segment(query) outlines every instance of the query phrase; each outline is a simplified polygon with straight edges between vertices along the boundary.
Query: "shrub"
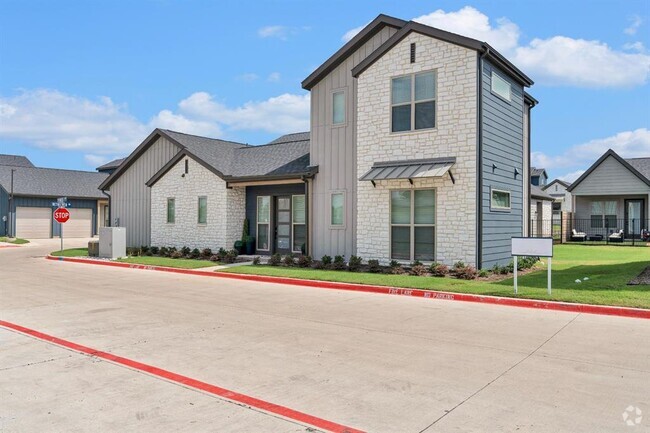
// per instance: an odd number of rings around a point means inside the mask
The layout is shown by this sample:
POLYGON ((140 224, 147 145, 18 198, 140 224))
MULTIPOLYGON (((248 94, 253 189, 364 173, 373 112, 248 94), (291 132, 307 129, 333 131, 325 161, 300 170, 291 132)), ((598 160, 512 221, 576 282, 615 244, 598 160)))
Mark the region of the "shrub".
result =
POLYGON ((159 250, 159 256, 164 257, 169 257, 170 253, 168 248, 166 247, 161 247, 159 250))
POLYGON ((149 248, 152 255, 159 255, 160 249, 161 248, 153 246, 149 248))
POLYGON ((212 251, 210 248, 206 248, 202 250, 201 251, 201 256, 204 258, 208 258, 212 256, 212 251))
POLYGON ((197 248, 195 248, 190 252, 189 257, 192 259, 197 259, 201 257, 201 253, 199 249, 197 248))
POLYGON ((529 269, 533 267, 539 260, 539 257, 535 257, 531 256, 532 257, 527 257, 519 258, 518 261, 518 268, 521 269, 529 269))
POLYGON ((210 261, 215 262, 219 262, 220 260, 220 256, 216 255, 211 255, 209 258, 210 261))
POLYGON ((180 251, 183 256, 188 257, 190 255, 191 251, 191 249, 189 247, 185 246, 181 248, 180 251))
POLYGON ((328 266, 331 265, 332 261, 332 260, 331 256, 327 255, 325 255, 321 258, 321 262, 324 268, 330 267, 328 266))
POLYGON ((413 261, 410 265, 411 267, 420 266, 422 265, 422 262, 418 260, 413 261))
POLYGON ((259 256, 255 256, 253 259, 252 264, 255 265, 260 265, 261 260, 259 256))
POLYGON ((378 260, 368 260, 368 271, 372 273, 378 273, 381 271, 381 267, 378 260))
POLYGON ((222 257, 222 261, 225 263, 233 263, 237 260, 238 254, 236 250, 233 249, 226 252, 225 256, 222 257))
POLYGON ((275 253, 269 258, 268 263, 269 265, 273 266, 277 266, 281 263, 282 259, 281 255, 279 253, 275 253))
POLYGON ((354 255, 352 255, 349 260, 348 267, 350 271, 354 272, 358 271, 361 267, 362 263, 362 258, 354 255))
POLYGON ((173 259, 179 259, 184 257, 184 255, 179 251, 175 251, 169 256, 173 259))
POLYGON ((482 278, 488 277, 489 273, 489 271, 485 269, 483 269, 479 271, 478 276, 482 278))
POLYGON ((399 275, 405 273, 405 271, 401 264, 397 263, 397 266, 392 266, 391 265, 389 273, 399 275))
POLYGON ((390 268, 394 268, 401 267, 400 263, 399 262, 395 260, 391 260, 390 264, 389 265, 390 268))
POLYGON ((458 261, 453 264, 453 273, 461 272, 466 268, 466 264, 462 261, 458 261))
POLYGON ((285 256, 283 260, 283 264, 286 266, 291 267, 295 265, 295 259, 293 255, 294 254, 289 254, 285 256))
POLYGON ((333 261, 332 265, 332 269, 337 270, 341 270, 345 269, 346 266, 344 256, 338 255, 336 255, 333 261))
POLYGON ((412 266, 410 271, 411 275, 419 276, 423 276, 427 274, 429 272, 428 271, 427 267, 421 264, 413 266, 412 266))
POLYGON ((299 267, 304 268, 311 267, 313 263, 313 260, 311 256, 309 256, 301 255, 298 259, 298 263, 297 263, 299 267))
POLYGON ((449 274, 449 267, 446 265, 441 263, 435 262, 430 265, 429 270, 432 276, 439 277, 443 277, 449 274))
POLYGON ((458 268, 456 272, 456 277, 460 279, 471 280, 476 279, 478 275, 478 273, 477 269, 471 266, 466 266, 462 268, 458 268))

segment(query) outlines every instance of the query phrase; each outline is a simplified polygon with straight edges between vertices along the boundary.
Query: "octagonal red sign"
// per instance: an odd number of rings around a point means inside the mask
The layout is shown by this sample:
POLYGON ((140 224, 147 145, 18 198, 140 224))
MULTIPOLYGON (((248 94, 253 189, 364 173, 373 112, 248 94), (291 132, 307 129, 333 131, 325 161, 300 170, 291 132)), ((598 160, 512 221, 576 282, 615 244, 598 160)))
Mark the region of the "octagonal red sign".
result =
POLYGON ((54 211, 53 216, 56 221, 60 223, 64 223, 68 221, 70 216, 70 214, 68 210, 64 208, 59 208, 54 211))

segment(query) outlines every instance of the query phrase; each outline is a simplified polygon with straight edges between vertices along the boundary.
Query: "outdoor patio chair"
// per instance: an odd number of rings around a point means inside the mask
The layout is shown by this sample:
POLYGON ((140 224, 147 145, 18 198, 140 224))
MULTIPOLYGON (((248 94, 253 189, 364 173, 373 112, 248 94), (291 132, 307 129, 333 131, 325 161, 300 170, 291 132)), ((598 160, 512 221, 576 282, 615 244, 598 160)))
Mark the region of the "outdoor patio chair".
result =
POLYGON ((608 238, 609 242, 621 242, 621 244, 624 240, 624 232, 623 230, 619 230, 609 235, 608 238))
POLYGON ((571 240, 574 241, 585 241, 587 236, 587 234, 583 232, 579 232, 574 229, 572 229, 572 233, 571 240))

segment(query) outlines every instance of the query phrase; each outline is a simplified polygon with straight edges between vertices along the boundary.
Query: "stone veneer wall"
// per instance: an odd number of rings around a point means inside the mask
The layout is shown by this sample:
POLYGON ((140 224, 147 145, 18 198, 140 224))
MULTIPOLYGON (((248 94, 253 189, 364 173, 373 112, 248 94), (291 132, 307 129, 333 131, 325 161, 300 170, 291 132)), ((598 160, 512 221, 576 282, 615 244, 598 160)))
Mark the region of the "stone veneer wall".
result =
POLYGON ((151 187, 151 242, 152 246, 172 246, 178 248, 185 246, 192 248, 209 248, 216 250, 221 247, 231 249, 235 241, 241 238, 243 222, 245 215, 245 188, 226 189, 226 182, 191 158, 186 157, 169 170, 158 182, 151 187), (207 224, 198 224, 198 196, 207 196, 207 224), (175 223, 167 224, 167 198, 175 198, 175 223), (186 158, 189 162, 188 174, 183 177, 186 158))
POLYGON ((533 198, 531 201, 530 211, 531 219, 531 237, 552 237, 552 217, 553 219, 552 201, 548 200, 540 200, 533 198), (541 227, 538 223, 537 203, 542 202, 542 217, 541 215, 542 222, 541 227))
POLYGON ((452 170, 456 183, 452 183, 448 175, 442 178, 415 180, 413 187, 407 180, 393 181, 378 181, 375 189, 370 182, 358 182, 357 254, 365 259, 377 259, 385 263, 390 260, 390 190, 432 187, 436 188, 436 260, 449 264, 459 260, 476 265, 477 187, 476 183, 477 103, 477 55, 475 51, 415 33, 411 33, 358 77, 357 126, 357 160, 359 177, 367 172, 375 162, 456 156, 457 161, 452 170), (436 129, 399 133, 390 133, 391 105, 391 77, 430 70, 437 70, 436 129), (417 60, 410 64, 410 45, 416 43, 417 60))

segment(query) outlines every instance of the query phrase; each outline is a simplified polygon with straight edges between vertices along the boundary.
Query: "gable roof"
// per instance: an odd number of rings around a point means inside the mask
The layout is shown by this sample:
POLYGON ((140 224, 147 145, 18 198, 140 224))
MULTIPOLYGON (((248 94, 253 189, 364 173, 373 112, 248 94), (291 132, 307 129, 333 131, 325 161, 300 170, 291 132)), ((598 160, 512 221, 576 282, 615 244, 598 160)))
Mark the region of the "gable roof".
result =
POLYGON ((389 26, 398 29, 402 28, 406 23, 406 21, 382 14, 380 14, 349 41, 306 78, 301 83, 303 89, 310 90, 323 78, 342 63, 353 53, 383 28, 389 26))
POLYGON ((564 181, 560 179, 554 179, 554 180, 547 184, 542 187, 542 190, 546 190, 552 185, 555 183, 557 183, 561 185, 566 188, 570 187, 571 183, 564 181))
POLYGON ((605 153, 566 190, 570 192, 573 190, 582 182, 604 161, 609 157, 612 157, 647 185, 650 186, 650 158, 637 158, 626 160, 619 156, 616 152, 610 149, 605 153))
POLYGON ((541 168, 531 167, 531 176, 539 176, 543 174, 548 178, 548 176, 545 170, 545 168, 541 168))
POLYGON ((531 187, 530 194, 532 198, 535 198, 543 200, 552 201, 556 199, 544 191, 538 186, 534 185, 531 185, 531 187))
POLYGON ((126 158, 119 158, 106 163, 96 168, 97 171, 102 171, 114 169, 118 168, 119 166, 126 158))
POLYGON ((352 69, 352 76, 357 77, 373 64, 409 34, 414 32, 441 40, 483 53, 489 60, 493 62, 507 73, 516 81, 522 85, 528 87, 532 85, 533 81, 497 51, 487 43, 474 39, 442 30, 413 21, 408 21, 401 29, 352 69))
POLYGON ((29 167, 22 167, 0 166, 0 185, 9 193, 11 189, 11 171, 14 170, 13 189, 14 195, 25 196, 52 197, 61 197, 93 199, 104 199, 108 198, 98 188, 101 182, 106 179, 107 174, 103 173, 83 171, 29 167))
POLYGON ((232 149, 249 146, 246 144, 192 135, 164 129, 156 128, 119 166, 100 186, 99 188, 103 190, 107 189, 113 183, 159 138, 163 136, 175 144, 180 151, 186 150, 190 151, 200 158, 205 158, 208 162, 213 163, 216 169, 223 168, 227 165, 232 157, 231 153, 232 149))
POLYGON ((284 135, 264 145, 238 147, 224 153, 222 151, 216 152, 214 148, 201 149, 188 147, 182 150, 154 175, 146 184, 151 187, 185 156, 189 156, 224 180, 229 181, 240 181, 274 179, 286 179, 307 176, 315 173, 316 168, 309 166, 310 159, 309 154, 309 132, 303 132, 284 135))
POLYGON ((18 167, 34 167, 33 163, 25 156, 17 155, 0 154, 0 165, 4 165, 18 167))

